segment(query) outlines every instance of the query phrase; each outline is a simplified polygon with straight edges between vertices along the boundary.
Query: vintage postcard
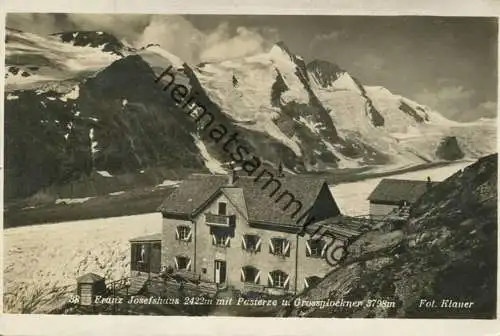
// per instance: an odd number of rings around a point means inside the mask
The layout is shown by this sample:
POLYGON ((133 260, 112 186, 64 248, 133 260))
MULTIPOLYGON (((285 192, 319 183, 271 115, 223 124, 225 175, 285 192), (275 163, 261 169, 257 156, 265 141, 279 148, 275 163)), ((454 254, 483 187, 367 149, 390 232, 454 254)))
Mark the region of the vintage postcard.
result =
POLYGON ((3 312, 13 314, 207 316, 307 318, 497 319, 497 117, 498 19, 494 17, 280 15, 8 13, 5 21, 4 146, 3 312))

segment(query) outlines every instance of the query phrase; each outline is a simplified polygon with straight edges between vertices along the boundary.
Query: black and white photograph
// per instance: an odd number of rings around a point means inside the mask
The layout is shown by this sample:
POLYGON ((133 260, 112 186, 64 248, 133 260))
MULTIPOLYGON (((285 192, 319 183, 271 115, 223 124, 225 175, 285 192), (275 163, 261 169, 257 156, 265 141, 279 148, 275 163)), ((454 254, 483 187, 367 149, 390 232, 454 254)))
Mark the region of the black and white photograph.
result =
POLYGON ((497 318, 497 173, 498 17, 325 15, 38 13, 8 13, 5 20, 4 127, 3 312, 10 314, 203 316, 220 317, 442 319, 492 320, 497 318))

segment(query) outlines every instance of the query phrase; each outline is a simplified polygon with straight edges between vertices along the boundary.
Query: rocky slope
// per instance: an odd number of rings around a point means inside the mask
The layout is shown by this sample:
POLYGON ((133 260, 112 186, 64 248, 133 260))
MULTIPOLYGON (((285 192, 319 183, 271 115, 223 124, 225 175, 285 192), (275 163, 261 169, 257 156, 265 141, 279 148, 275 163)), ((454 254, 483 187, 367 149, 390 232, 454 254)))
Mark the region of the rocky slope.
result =
POLYGON ((64 32, 45 37, 9 29, 6 35, 5 153, 6 159, 6 199, 22 198, 55 185, 63 185, 98 172, 111 179, 116 175, 129 174, 138 176, 147 168, 163 168, 169 171, 195 170, 221 172, 229 158, 222 148, 205 134, 198 131, 191 117, 177 107, 171 97, 153 82, 162 71, 172 65, 176 71, 176 81, 197 92, 197 102, 213 113, 219 123, 240 134, 241 141, 266 164, 275 166, 280 160, 288 170, 299 172, 355 167, 377 164, 411 164, 441 160, 448 148, 456 153, 456 148, 439 146, 445 137, 456 136, 456 144, 466 157, 476 157, 494 151, 494 123, 461 124, 450 121, 425 107, 383 89, 364 86, 335 64, 316 60, 307 64, 300 56, 294 54, 282 43, 278 43, 267 53, 244 58, 191 66, 154 43, 135 50, 106 32, 64 32))
POLYGON ((431 189, 418 200, 412 210, 409 222, 400 229, 391 231, 372 231, 362 236, 349 247, 348 255, 342 266, 328 274, 317 286, 299 296, 303 300, 338 300, 363 301, 380 299, 395 303, 394 307, 325 308, 305 307, 293 307, 281 312, 281 316, 336 317, 480 318, 492 318, 496 315, 497 223, 497 154, 481 159, 431 189), (441 299, 475 303, 471 307, 462 309, 441 307, 441 299), (420 306, 420 299, 436 300, 435 307, 420 306))

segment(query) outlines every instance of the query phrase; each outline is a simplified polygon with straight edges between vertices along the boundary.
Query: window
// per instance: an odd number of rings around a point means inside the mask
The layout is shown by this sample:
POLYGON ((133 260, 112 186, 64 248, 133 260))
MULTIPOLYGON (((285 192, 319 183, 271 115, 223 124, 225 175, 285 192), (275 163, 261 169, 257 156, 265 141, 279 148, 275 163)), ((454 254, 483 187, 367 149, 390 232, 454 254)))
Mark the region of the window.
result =
POLYGON ((226 214, 227 208, 227 204, 223 202, 219 202, 221 203, 218 203, 218 214, 221 215, 226 215, 227 213, 226 214))
POLYGON ((269 240, 269 251, 271 254, 283 256, 289 256, 290 248, 290 243, 287 239, 281 238, 273 238, 269 240))
POLYGON ((191 241, 192 234, 191 229, 189 226, 179 225, 181 226, 177 226, 176 231, 176 240, 185 241, 191 241))
POLYGON ((190 270, 191 266, 191 259, 187 257, 183 256, 176 256, 174 259, 175 264, 175 268, 178 270, 190 270))
POLYGON ((271 272, 268 274, 268 284, 270 287, 279 288, 288 288, 289 279, 289 275, 284 272, 280 270, 276 270, 271 272))
POLYGON ((241 280, 242 282, 258 284, 260 283, 260 271, 256 268, 252 266, 245 266, 241 268, 241 280))
POLYGON ((261 242, 261 238, 257 235, 253 234, 246 234, 242 236, 242 249, 243 249, 250 252, 256 252, 260 251, 261 242))
POLYGON ((211 231, 212 240, 212 244, 215 246, 222 247, 229 247, 230 245, 230 236, 228 231, 223 229, 213 228, 211 231))
POLYGON ((311 239, 307 241, 306 242, 306 255, 307 257, 320 258, 324 256, 327 245, 325 241, 321 239, 311 239))

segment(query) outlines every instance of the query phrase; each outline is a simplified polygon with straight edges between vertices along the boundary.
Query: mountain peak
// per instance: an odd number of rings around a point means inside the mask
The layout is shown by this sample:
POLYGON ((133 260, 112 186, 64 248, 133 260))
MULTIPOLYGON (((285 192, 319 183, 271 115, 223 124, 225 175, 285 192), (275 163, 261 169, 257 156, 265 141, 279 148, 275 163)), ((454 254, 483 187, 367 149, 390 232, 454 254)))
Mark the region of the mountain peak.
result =
POLYGON ((281 49, 290 54, 292 54, 288 47, 285 43, 284 41, 280 41, 276 42, 274 46, 281 48, 281 49))
POLYGON ((294 59, 296 56, 288 47, 284 42, 285 41, 280 41, 276 43, 275 43, 272 48, 271 47, 270 53, 278 53, 276 52, 282 53, 286 55, 292 59, 294 59))

